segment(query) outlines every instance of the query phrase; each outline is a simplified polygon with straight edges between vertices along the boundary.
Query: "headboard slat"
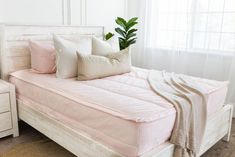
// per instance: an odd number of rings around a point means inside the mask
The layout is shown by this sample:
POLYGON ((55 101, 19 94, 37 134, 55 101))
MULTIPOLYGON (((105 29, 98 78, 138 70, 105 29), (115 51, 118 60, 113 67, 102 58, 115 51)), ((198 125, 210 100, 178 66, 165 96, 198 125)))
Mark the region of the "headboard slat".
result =
POLYGON ((56 34, 64 37, 69 40, 78 40, 82 35, 86 36, 93 35, 99 37, 103 37, 104 31, 104 27, 100 26, 43 26, 35 25, 37 26, 27 25, 10 25, 4 24, 6 25, 0 25, 0 61, 1 79, 8 80, 9 73, 19 70, 23 69, 30 68, 30 53, 28 47, 28 39, 36 40, 42 42, 49 43, 53 43, 52 38, 52 34, 56 34))

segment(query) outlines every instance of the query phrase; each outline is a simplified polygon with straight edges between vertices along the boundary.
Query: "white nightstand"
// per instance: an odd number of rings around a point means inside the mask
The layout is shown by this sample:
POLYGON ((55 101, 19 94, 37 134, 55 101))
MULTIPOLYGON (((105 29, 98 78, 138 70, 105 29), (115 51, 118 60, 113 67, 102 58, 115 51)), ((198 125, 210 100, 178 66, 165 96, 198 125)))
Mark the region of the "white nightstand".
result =
POLYGON ((15 137, 19 136, 18 124, 17 111, 16 102, 15 89, 14 85, 13 85, 2 80, 0 80, 0 138, 10 135, 14 135, 12 136, 15 137))

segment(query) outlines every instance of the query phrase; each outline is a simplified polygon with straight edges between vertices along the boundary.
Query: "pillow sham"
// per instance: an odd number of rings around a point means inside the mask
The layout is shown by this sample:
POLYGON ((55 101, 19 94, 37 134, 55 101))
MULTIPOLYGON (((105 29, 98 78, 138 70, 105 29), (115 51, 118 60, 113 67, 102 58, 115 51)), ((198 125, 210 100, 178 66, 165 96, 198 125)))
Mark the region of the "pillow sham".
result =
POLYGON ((54 46, 53 46, 49 44, 45 44, 41 43, 31 40, 28 41, 29 47, 29 49, 31 53, 31 67, 33 72, 45 74, 55 73, 56 69, 55 58, 55 50, 54 46))
POLYGON ((106 41, 103 40, 95 37, 92 37, 92 54, 95 55, 99 55, 104 56, 108 54, 113 52, 117 52, 120 51, 118 39, 115 36, 110 39, 106 41))
POLYGON ((58 35, 53 35, 54 44, 56 51, 56 64, 57 68, 56 75, 58 78, 69 78, 76 77, 77 75, 77 58, 76 51, 79 50, 79 51, 84 53, 91 54, 91 52, 89 52, 90 48, 89 49, 89 44, 87 44, 87 40, 79 40, 81 41, 74 43, 76 42, 69 41, 57 36, 58 35))
POLYGON ((128 48, 116 53, 111 53, 105 56, 91 55, 85 55, 79 52, 80 51, 77 52, 78 64, 78 75, 77 79, 81 81, 95 79, 109 76, 121 74, 126 73, 131 71, 131 60, 129 48, 128 48))

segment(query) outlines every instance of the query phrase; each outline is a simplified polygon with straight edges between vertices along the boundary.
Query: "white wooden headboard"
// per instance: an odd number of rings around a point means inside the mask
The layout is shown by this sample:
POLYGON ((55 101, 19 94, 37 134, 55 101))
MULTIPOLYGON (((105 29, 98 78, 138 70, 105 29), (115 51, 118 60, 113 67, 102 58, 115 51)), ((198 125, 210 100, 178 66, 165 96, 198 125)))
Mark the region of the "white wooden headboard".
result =
POLYGON ((94 35, 98 37, 103 37, 104 31, 104 27, 100 26, 50 26, 28 25, 18 25, 0 24, 0 61, 1 79, 8 80, 9 73, 19 70, 24 69, 30 68, 30 53, 28 47, 28 40, 31 39, 44 42, 52 42, 52 34, 55 34, 66 37, 68 39, 72 39, 79 35, 94 35))

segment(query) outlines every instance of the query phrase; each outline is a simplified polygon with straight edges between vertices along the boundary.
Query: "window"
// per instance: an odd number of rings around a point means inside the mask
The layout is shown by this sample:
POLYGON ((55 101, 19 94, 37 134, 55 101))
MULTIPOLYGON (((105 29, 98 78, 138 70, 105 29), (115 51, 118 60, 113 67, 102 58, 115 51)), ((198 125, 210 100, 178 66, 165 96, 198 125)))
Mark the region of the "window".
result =
POLYGON ((150 23, 149 30, 148 47, 155 48, 172 48, 193 50, 208 51, 222 51, 235 52, 235 0, 151 0, 148 5, 150 23))

